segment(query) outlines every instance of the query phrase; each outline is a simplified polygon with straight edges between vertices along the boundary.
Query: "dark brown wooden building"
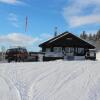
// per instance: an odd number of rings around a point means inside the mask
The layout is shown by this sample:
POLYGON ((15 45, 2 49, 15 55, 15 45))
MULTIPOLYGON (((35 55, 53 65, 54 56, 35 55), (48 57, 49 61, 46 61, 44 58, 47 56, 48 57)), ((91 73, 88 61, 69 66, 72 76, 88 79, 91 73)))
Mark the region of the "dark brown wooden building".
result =
POLYGON ((91 44, 82 39, 81 39, 73 34, 68 32, 65 32, 61 34, 41 44, 38 46, 42 48, 42 52, 44 52, 46 57, 64 57, 66 56, 67 58, 70 57, 80 56, 81 57, 83 56, 84 57, 86 53, 89 49, 96 49, 94 48, 96 47, 91 44))

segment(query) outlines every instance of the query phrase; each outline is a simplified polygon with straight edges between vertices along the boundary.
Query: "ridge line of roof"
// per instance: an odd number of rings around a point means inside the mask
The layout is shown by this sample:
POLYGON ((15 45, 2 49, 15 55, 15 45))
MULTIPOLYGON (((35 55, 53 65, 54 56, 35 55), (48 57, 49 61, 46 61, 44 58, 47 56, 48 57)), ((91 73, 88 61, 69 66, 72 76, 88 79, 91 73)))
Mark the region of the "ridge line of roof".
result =
POLYGON ((58 39, 70 33, 66 33, 61 35, 60 36, 55 38, 55 39, 49 41, 49 43, 50 43, 56 40, 57 39, 58 39))
POLYGON ((57 38, 65 34, 71 33, 67 31, 66 31, 62 33, 57 36, 50 39, 45 42, 44 42, 39 45, 39 47, 44 44, 50 41, 52 41, 52 40, 57 38))
MULTIPOLYGON (((68 33, 70 34, 83 41, 84 42, 89 44, 90 45, 96 47, 87 41, 83 39, 82 39, 79 37, 69 32, 68 33)), ((61 36, 64 37, 62 36, 66 35, 68 34, 63 34, 63 32, 61 36)), ((55 41, 54 39, 52 42, 55 41)), ((49 43, 51 43, 50 41, 49 43)), ((66 33, 66 32, 65 31, 65 33, 66 33)), ((60 36, 59 37, 60 39, 60 36)))
POLYGON ((41 44, 38 46, 40 47, 44 44, 49 43, 53 42, 54 41, 58 38, 59 40, 59 38, 64 36, 68 34, 70 34, 83 41, 84 42, 89 44, 90 45, 95 47, 96 49, 96 47, 87 41, 83 39, 82 39, 79 37, 67 31, 66 31, 62 33, 57 36, 52 38, 41 44), (51 42, 50 42, 50 41, 51 41, 51 42))

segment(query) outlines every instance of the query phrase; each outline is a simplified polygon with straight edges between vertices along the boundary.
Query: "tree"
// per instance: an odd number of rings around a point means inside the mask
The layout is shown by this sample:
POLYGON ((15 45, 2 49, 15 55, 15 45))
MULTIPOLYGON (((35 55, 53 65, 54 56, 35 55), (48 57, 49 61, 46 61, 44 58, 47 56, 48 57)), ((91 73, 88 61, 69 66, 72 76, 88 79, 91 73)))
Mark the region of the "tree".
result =
POLYGON ((80 38, 85 39, 87 39, 87 35, 85 31, 83 31, 83 32, 80 36, 80 38))
POLYGON ((96 40, 96 34, 92 34, 94 35, 92 37, 95 42, 96 40))
POLYGON ((90 33, 88 37, 89 40, 93 40, 93 37, 91 33, 90 33))
POLYGON ((100 29, 99 29, 96 34, 96 40, 100 40, 100 29))

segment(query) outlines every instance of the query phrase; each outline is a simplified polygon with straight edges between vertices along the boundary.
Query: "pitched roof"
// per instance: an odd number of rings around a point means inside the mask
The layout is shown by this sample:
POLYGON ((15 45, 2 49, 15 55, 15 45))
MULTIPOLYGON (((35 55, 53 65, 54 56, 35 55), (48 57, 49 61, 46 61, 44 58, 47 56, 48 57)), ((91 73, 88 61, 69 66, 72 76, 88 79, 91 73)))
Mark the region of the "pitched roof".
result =
POLYGON ((71 33, 67 32, 65 32, 61 34, 43 43, 38 46, 41 47, 49 45, 57 41, 58 40, 59 40, 64 37, 70 35, 79 40, 85 45, 89 46, 88 47, 94 48, 96 47, 91 44, 80 38, 71 33))
POLYGON ((65 32, 61 34, 47 41, 42 43, 42 44, 39 45, 39 47, 41 47, 46 44, 50 43, 50 41, 53 41, 60 38, 61 37, 66 36, 64 35, 68 34, 68 32, 65 32))

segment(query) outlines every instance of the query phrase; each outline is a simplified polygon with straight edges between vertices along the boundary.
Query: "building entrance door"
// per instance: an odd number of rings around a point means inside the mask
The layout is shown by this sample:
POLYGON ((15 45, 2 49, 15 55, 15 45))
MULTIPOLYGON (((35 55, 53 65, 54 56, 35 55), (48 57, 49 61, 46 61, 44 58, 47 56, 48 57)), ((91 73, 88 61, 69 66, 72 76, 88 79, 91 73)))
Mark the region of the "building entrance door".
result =
POLYGON ((74 58, 74 48, 68 47, 66 47, 65 50, 65 54, 64 59, 71 60, 75 59, 74 58))

